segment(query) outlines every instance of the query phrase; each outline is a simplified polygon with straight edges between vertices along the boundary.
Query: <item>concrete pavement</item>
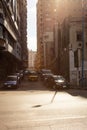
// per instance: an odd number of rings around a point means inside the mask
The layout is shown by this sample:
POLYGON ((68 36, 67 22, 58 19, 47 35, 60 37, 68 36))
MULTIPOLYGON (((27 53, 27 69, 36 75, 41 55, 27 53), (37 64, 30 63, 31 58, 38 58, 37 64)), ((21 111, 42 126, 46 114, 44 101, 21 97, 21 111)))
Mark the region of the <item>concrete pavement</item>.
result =
POLYGON ((50 91, 45 89, 41 82, 31 82, 23 81, 20 88, 18 90, 4 91, 0 91, 0 130, 87 130, 87 91, 83 90, 73 89, 66 91, 57 91, 59 92, 54 91, 50 91))
MULTIPOLYGON (((0 91, 0 130, 87 130, 87 98, 86 100, 87 95, 87 91, 79 91, 81 90, 72 91, 70 90, 66 92, 65 91, 61 91, 56 93, 55 91, 45 91, 37 90, 39 91, 33 90, 29 90, 31 91, 0 91), (54 98, 53 102, 51 102, 53 97, 54 97, 54 98), (82 96, 83 94, 83 98, 82 96), (84 97, 85 95, 85 99, 84 97)), ((37 87, 37 86, 38 85, 34 86, 37 87)))

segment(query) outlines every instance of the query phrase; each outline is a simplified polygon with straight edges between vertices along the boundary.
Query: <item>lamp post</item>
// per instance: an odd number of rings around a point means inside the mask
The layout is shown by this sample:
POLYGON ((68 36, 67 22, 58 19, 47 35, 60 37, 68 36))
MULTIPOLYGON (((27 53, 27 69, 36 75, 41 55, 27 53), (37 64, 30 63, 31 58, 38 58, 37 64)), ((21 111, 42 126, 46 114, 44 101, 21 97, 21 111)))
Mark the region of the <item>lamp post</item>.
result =
POLYGON ((83 83, 84 73, 84 0, 82 0, 82 85, 83 87, 83 83))

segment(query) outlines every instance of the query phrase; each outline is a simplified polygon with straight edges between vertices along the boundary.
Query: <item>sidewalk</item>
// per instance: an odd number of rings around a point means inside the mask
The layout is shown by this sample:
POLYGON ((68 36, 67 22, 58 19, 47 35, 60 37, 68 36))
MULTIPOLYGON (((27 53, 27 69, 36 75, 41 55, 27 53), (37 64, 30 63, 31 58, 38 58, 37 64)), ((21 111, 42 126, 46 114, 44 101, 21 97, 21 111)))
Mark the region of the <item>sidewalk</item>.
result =
POLYGON ((80 86, 75 85, 71 85, 70 88, 73 89, 86 90, 87 90, 87 86, 82 86, 78 85, 80 86))
POLYGON ((80 82, 78 86, 76 82, 74 83, 70 83, 69 81, 68 88, 71 89, 83 90, 87 90, 87 83, 85 81, 82 85, 80 82))

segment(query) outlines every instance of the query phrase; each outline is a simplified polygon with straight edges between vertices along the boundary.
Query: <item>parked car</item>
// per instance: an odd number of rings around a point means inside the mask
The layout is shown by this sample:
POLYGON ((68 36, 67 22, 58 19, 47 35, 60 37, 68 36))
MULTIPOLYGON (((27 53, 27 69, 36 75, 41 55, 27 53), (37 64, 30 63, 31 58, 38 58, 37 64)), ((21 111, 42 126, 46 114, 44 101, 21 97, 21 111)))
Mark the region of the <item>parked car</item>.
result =
POLYGON ((24 70, 24 75, 28 75, 30 71, 31 70, 28 69, 24 70))
POLYGON ((22 77, 21 73, 19 72, 15 72, 17 73, 12 74, 18 77, 18 82, 21 83, 22 77))
POLYGON ((26 80, 28 80, 28 77, 31 71, 29 69, 25 69, 27 70, 24 70, 23 75, 24 73, 24 77, 22 77, 26 80))
POLYGON ((54 89, 64 89, 69 88, 68 83, 64 77, 60 75, 53 75, 49 77, 48 78, 46 82, 46 86, 54 89))
POLYGON ((35 71, 30 71, 28 75, 28 80, 31 81, 38 81, 39 77, 37 72, 35 71))
POLYGON ((21 80, 22 79, 24 78, 24 71, 23 70, 19 70, 21 80))
POLYGON ((48 77, 49 78, 54 75, 52 73, 48 73, 46 74, 45 75, 43 81, 45 85, 48 81, 48 77))
POLYGON ((43 82, 48 75, 52 75, 52 71, 48 69, 42 69, 40 74, 40 78, 43 82))
POLYGON ((4 83, 4 88, 18 88, 19 86, 18 77, 14 75, 11 75, 7 76, 7 78, 5 82, 4 83))

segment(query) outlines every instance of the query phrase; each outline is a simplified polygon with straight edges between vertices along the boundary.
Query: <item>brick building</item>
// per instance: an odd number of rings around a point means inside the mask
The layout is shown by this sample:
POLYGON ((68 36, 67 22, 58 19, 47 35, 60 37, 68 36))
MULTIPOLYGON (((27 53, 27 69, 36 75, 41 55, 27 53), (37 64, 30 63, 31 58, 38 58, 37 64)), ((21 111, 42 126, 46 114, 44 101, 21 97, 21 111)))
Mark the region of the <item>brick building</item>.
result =
POLYGON ((54 46, 55 46, 54 43, 54 22, 55 24, 54 13, 55 13, 54 10, 54 1, 52 0, 47 0, 49 1, 43 0, 38 0, 37 7, 37 53, 39 56, 39 66, 40 70, 42 68, 47 68, 51 69, 53 68, 52 63, 54 60, 55 55, 54 46))

